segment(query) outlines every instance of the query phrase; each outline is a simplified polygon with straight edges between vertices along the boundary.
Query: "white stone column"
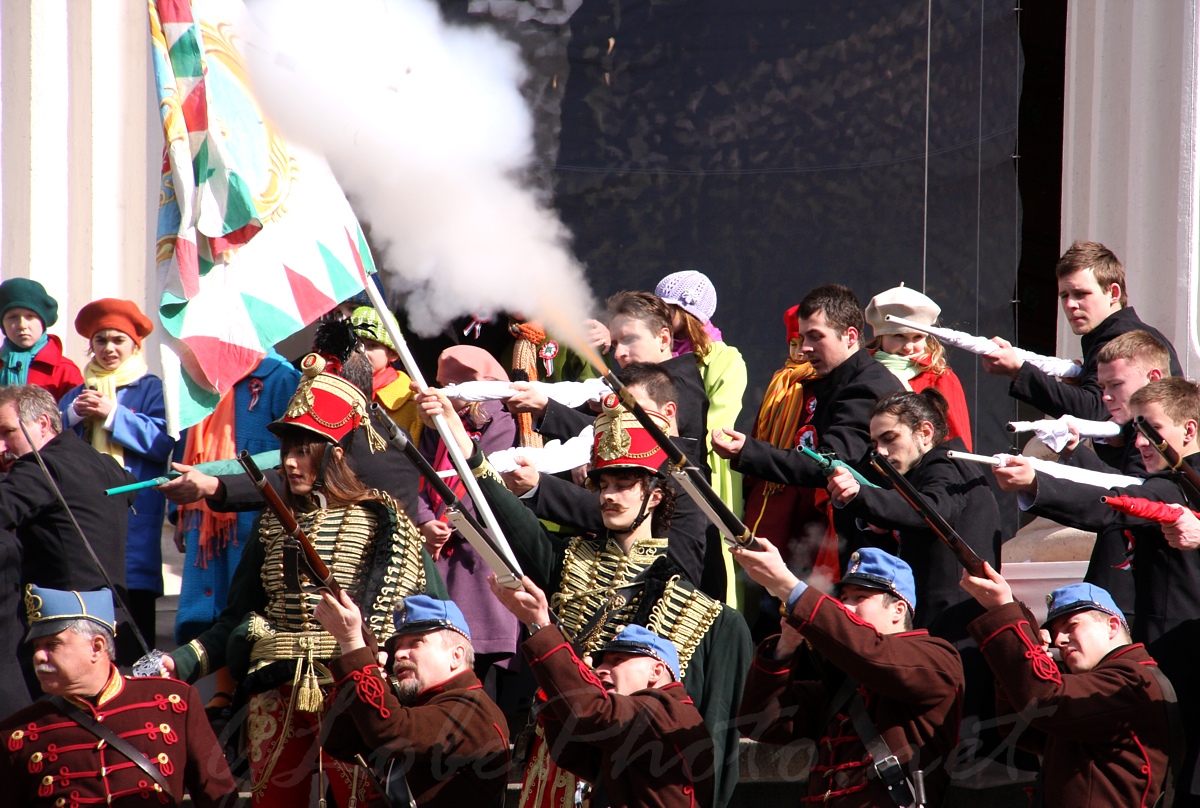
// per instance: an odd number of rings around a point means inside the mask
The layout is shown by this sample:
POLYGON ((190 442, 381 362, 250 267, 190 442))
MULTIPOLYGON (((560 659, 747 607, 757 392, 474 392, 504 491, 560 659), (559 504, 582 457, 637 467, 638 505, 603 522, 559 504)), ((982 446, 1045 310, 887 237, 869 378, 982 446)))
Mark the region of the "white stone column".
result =
MULTIPOLYGON (((85 303, 102 296, 134 299, 151 317, 156 307, 153 252, 162 138, 151 80, 149 33, 146 3, 135 0, 0 0, 0 275, 32 277, 42 282, 60 304, 60 323, 51 330, 63 338, 68 356, 81 364, 86 344, 73 330, 74 316, 85 303)), ((153 369, 157 362, 158 350, 146 351, 153 369)))
MULTIPOLYGON (((1197 8, 1192 0, 1089 0, 1068 4, 1064 106, 1064 149, 1061 238, 1063 250, 1075 239, 1102 241, 1118 255, 1126 267, 1129 297, 1141 317, 1171 338, 1189 376, 1200 374, 1200 344, 1195 333, 1200 292, 1200 246, 1197 239, 1197 8)), ((1059 355, 1078 356, 1081 349, 1059 313, 1059 355)))

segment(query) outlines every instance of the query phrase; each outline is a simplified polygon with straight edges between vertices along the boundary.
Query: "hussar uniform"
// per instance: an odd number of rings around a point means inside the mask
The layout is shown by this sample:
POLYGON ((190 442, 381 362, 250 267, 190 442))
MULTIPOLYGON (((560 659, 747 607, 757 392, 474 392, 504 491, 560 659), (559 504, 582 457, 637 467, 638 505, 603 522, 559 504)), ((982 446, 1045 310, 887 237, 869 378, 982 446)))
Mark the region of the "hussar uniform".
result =
MULTIPOLYGON (((5 745, 0 757, 0 778, 6 790, 5 805, 81 808, 92 804, 125 807, 177 804, 187 792, 196 808, 232 805, 238 793, 221 748, 213 734, 196 689, 185 683, 171 679, 122 677, 113 665, 101 691, 90 699, 72 696, 45 698, 7 718, 0 726, 5 745), (88 727, 117 736, 116 742, 88 727)), ((26 587, 26 607, 31 626, 28 639, 56 634, 78 620, 91 620, 115 632, 115 616, 110 593, 106 590, 79 593, 30 587, 26 587)))
MULTIPOLYGON (((179 677, 191 682, 225 664, 241 683, 240 690, 250 695, 247 740, 255 805, 289 805, 308 794, 309 778, 294 777, 295 768, 309 766, 320 725, 325 690, 334 683, 327 664, 340 653, 338 643, 312 616, 321 595, 296 588, 297 569, 302 570, 298 546, 288 535, 273 512, 266 511, 245 550, 231 585, 230 605, 212 628, 171 654, 179 677)), ((415 527, 387 494, 375 492, 376 498, 345 507, 327 507, 317 498, 312 509, 295 515, 302 530, 343 589, 355 600, 379 645, 391 634, 393 613, 406 596, 426 591, 444 598, 444 588, 415 527)), ((284 417, 268 426, 275 432, 290 428, 309 429, 335 444, 362 424, 373 446, 383 447, 366 420, 366 403, 358 389, 342 378, 323 372, 324 362, 313 353, 303 361, 304 377, 284 417)), ((355 768, 323 756, 316 773, 327 767, 336 794, 365 796, 367 779, 355 768)))
MULTIPOLYGON (((580 654, 591 653, 612 639, 625 625, 642 625, 677 646, 684 685, 714 736, 716 768, 712 784, 717 807, 726 804, 737 781, 737 734, 733 723, 750 659, 749 632, 742 615, 699 591, 667 559, 667 538, 637 540, 626 554, 612 537, 591 535, 559 539, 548 534, 531 511, 512 495, 479 451, 468 460, 525 574, 551 595, 551 607, 558 613, 563 631, 572 636, 580 654)), ((610 469, 634 468, 656 472, 667 456, 611 395, 604 403, 605 411, 596 421, 591 474, 610 469)), ((520 803, 527 808, 570 808, 574 803, 578 779, 555 763, 541 730, 531 746, 520 803)))

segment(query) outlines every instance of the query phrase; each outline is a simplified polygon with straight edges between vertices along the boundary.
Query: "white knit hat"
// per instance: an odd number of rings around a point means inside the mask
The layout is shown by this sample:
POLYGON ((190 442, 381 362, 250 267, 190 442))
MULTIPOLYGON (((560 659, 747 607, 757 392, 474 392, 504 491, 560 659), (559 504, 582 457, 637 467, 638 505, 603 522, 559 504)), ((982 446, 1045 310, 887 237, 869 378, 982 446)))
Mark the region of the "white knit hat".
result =
POLYGON ((698 271, 690 270, 670 274, 658 282, 655 294, 667 303, 676 305, 706 323, 710 321, 717 308, 717 296, 715 288, 707 276, 698 271))
POLYGON ((865 310, 865 318, 872 328, 875 337, 892 334, 907 333, 911 330, 897 323, 885 321, 888 314, 928 326, 932 326, 942 310, 934 301, 917 290, 902 285, 873 296, 865 310))

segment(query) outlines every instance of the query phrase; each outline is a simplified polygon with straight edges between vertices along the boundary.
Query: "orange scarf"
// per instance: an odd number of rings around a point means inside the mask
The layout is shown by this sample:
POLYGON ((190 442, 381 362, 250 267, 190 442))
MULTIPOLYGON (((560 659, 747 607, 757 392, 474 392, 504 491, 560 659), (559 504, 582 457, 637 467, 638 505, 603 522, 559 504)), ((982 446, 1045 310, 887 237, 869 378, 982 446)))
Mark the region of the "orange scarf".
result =
POLYGON ((789 358, 781 369, 776 372, 769 384, 752 432, 752 437, 765 441, 778 448, 787 449, 795 448, 796 436, 804 415, 803 382, 817 375, 808 362, 796 362, 789 358))
MULTIPOLYGON (((514 346, 512 364, 514 370, 524 371, 529 382, 535 382, 540 379, 537 367, 538 347, 546 338, 546 333, 537 323, 513 323, 510 327, 510 331, 516 339, 514 346)), ((540 448, 542 444, 541 436, 533 428, 533 422, 531 413, 520 413, 515 415, 517 427, 516 446, 540 448)))
MULTIPOLYGON (((217 460, 233 459, 237 453, 235 438, 235 390, 230 389, 220 400, 214 412, 199 423, 189 429, 183 459, 184 464, 192 465, 217 460)), ((199 527, 199 548, 195 564, 201 568, 207 568, 208 562, 219 555, 236 530, 237 513, 219 513, 211 510, 204 499, 180 506, 178 516, 180 527, 183 531, 199 527)))

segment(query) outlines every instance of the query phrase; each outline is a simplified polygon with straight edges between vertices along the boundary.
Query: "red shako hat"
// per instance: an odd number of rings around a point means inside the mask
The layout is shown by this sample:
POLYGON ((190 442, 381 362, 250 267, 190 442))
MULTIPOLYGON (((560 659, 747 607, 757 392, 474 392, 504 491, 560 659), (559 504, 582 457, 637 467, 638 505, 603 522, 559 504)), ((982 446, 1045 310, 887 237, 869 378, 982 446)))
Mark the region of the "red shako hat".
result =
MULTIPOLYGON (((634 415, 621 406, 618 396, 611 392, 602 399, 602 412, 595 421, 590 476, 595 479, 601 471, 623 469, 641 469, 657 473, 668 457, 634 415)), ((670 428, 666 417, 657 412, 647 411, 665 433, 670 428)))
POLYGON ((311 353, 301 361, 302 379, 284 415, 266 427, 277 436, 288 427, 301 428, 317 434, 332 443, 338 443, 355 428, 362 426, 367 433, 370 452, 386 450, 386 445, 372 427, 368 415, 368 405, 362 393, 354 384, 339 376, 324 372, 326 362, 319 354, 311 353))

